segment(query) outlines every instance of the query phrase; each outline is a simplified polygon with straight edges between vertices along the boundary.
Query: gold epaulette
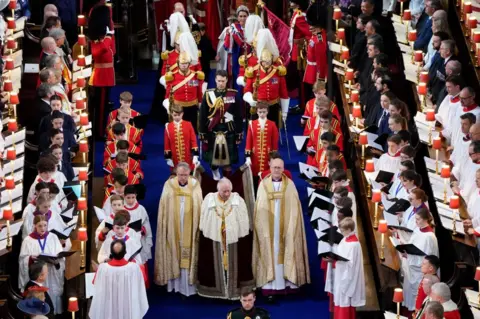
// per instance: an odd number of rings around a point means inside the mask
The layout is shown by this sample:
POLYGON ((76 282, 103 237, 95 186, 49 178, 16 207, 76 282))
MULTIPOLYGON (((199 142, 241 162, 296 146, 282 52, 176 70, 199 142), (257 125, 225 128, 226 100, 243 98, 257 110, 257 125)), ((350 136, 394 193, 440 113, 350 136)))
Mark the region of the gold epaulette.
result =
POLYGON ((245 67, 247 66, 246 63, 246 59, 245 55, 241 55, 238 60, 238 61, 240 65, 241 66, 245 67))
POLYGON ((165 75, 165 80, 166 82, 170 82, 174 80, 174 77, 172 72, 167 72, 165 75))
POLYGON ((195 72, 197 73, 197 79, 203 81, 205 79, 205 75, 204 72, 200 71, 195 72))
POLYGON ((283 65, 283 61, 281 57, 278 57, 274 62, 274 63, 279 65, 283 65))
POLYGON ((286 67, 282 65, 281 65, 277 67, 278 71, 278 75, 281 76, 285 76, 287 73, 286 67))
POLYGON ((163 51, 161 54, 161 59, 165 61, 166 59, 167 61, 170 51, 163 51))
POLYGON ((198 56, 199 58, 202 57, 202 53, 201 50, 198 50, 198 56))
POLYGON ((254 76, 254 69, 252 67, 248 67, 247 69, 246 67, 245 73, 245 77, 248 78, 253 78, 254 76))

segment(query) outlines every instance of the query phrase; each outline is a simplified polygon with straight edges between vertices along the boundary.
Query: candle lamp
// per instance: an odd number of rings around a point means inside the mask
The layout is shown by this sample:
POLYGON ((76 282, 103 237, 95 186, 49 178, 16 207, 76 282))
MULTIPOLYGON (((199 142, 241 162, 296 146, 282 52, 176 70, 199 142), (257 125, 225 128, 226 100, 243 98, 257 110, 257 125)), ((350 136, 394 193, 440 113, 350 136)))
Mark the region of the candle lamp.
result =
POLYGON ((83 29, 86 24, 86 17, 83 15, 78 15, 77 20, 77 25, 80 26, 80 34, 83 34, 83 29))
POLYGON ((72 313, 72 319, 75 319, 75 312, 79 311, 78 299, 75 297, 70 297, 68 303, 68 311, 72 313))
POLYGON ((463 3, 463 10, 460 18, 462 23, 464 20, 464 15, 473 13, 472 12, 472 3, 469 1, 463 3))
POLYGON ((87 229, 83 227, 81 227, 78 229, 77 236, 77 241, 78 239, 81 243, 81 268, 85 268, 85 243, 87 240, 87 229))
POLYGON ((402 19, 403 22, 407 22, 411 21, 411 11, 409 9, 405 9, 403 12, 402 19))
POLYGON ((80 116, 80 121, 79 121, 81 126, 87 126, 89 123, 88 114, 86 113, 81 113, 80 116))
POLYGON ((15 30, 16 26, 16 24, 14 18, 10 17, 8 17, 7 20, 7 28, 10 30, 15 30))
POLYGON ((11 80, 5 80, 4 82, 3 91, 8 92, 14 91, 13 90, 13 84, 11 80))
POLYGON ((13 178, 14 168, 14 161, 16 160, 17 156, 16 157, 16 152, 15 148, 12 147, 7 149, 7 153, 6 156, 7 160, 9 160, 11 165, 11 175, 13 178))
POLYGON ((435 118, 435 113, 434 109, 427 109, 426 112, 426 120, 428 123, 429 134, 429 138, 428 142, 429 146, 432 145, 432 123, 434 123, 436 119, 435 118))
POLYGON ((368 137, 366 132, 361 132, 359 138, 359 144, 360 144, 362 148, 361 159, 361 168, 364 169, 365 163, 365 148, 367 144, 368 146, 368 137))
POLYGON ((19 100, 18 93, 14 92, 11 92, 9 97, 9 103, 14 105, 18 105, 19 104, 19 100))
POLYGON ((7 190, 11 190, 15 189, 15 182, 13 177, 11 176, 7 176, 9 177, 5 177, 5 187, 7 190))
POLYGON ((379 189, 374 189, 372 192, 372 203, 373 201, 375 205, 374 216, 374 228, 377 229, 378 227, 378 206, 381 201, 381 190, 379 189))
POLYGON ((18 129, 17 121, 14 119, 9 119, 8 122, 7 126, 8 130, 12 132, 16 132, 18 129))
MULTIPOLYGON (((6 46, 8 50, 12 50, 16 49, 16 42, 14 38, 12 37, 8 37, 6 42, 6 46)), ((12 53, 11 51, 10 54, 12 53)))
POLYGON ((400 14, 401 20, 403 23, 404 8, 403 10, 404 0, 399 0, 400 4, 400 14))
POLYGON ((14 62, 12 58, 7 58, 5 61, 5 70, 6 70, 10 71, 14 69, 14 62))
POLYGON ((86 38, 84 34, 80 34, 79 36, 78 34, 78 38, 77 42, 80 47, 81 51, 80 49, 80 55, 83 55, 84 53, 84 46, 86 46, 86 38))
POLYGON ((424 109, 425 105, 425 97, 427 93, 427 84, 422 82, 418 84, 417 88, 417 92, 418 92, 422 110, 424 109))
POLYGON ((353 110, 352 114, 355 119, 355 125, 358 129, 359 125, 359 118, 361 118, 362 114, 361 115, 361 110, 360 105, 353 105, 353 110))
POLYGON ((77 79, 76 86, 81 89, 85 88, 86 84, 86 81, 84 77, 83 76, 79 76, 77 79))
POLYGON ((450 201, 449 206, 451 210, 452 208, 452 213, 453 225, 452 234, 455 235, 457 234, 456 229, 456 218, 457 210, 459 209, 460 203, 459 196, 455 195, 453 195, 450 197, 450 201))
POLYGON ((15 10, 17 5, 17 1, 15 0, 10 0, 9 3, 8 7, 9 7, 10 10, 15 10))
POLYGON ((442 145, 441 138, 439 137, 435 137, 433 140, 432 147, 433 145, 433 149, 435 149, 436 157, 436 164, 435 173, 438 174, 439 174, 438 160, 439 154, 439 150, 441 149, 442 145))
POLYGON ((345 41, 345 29, 343 28, 339 28, 337 31, 337 40, 338 40, 340 45, 340 49, 342 49, 343 41, 345 41))
POLYGON ((86 181, 88 181, 88 173, 87 168, 81 168, 79 169, 78 180, 80 181, 82 189, 82 196, 85 197, 86 197, 86 181))
POLYGON ((422 71, 421 73, 420 71, 419 78, 419 82, 428 83, 429 79, 429 76, 427 71, 422 71))
POLYGON ((87 202, 85 197, 79 197, 77 201, 77 210, 80 211, 81 217, 81 227, 86 227, 85 224, 84 211, 88 210, 87 209, 87 202))
POLYGON ((402 288, 395 288, 394 290, 393 303, 394 301, 397 305, 397 319, 401 318, 400 317, 400 305, 404 300, 403 296, 403 292, 402 288))
POLYGON ((77 66, 82 68, 86 66, 86 59, 84 55, 78 55, 77 58, 77 66))
MULTIPOLYGON (((480 43, 480 31, 474 30, 472 30, 472 37, 471 52, 475 52, 475 57, 476 61, 478 57, 478 53, 477 46, 478 48, 478 43, 480 43)), ((476 63, 476 67, 478 67, 477 61, 476 63)))
POLYGON ((79 97, 76 100, 76 109, 79 110, 84 110, 85 108, 85 102, 83 98, 79 97))
POLYGON ((378 230, 381 234, 381 245, 380 258, 382 261, 385 260, 384 251, 385 247, 384 240, 385 233, 387 233, 388 229, 387 221, 385 220, 380 220, 379 223, 378 230))
POLYGON ((480 305, 480 267, 476 267, 476 269, 474 279, 476 281, 478 281, 479 285, 478 304, 479 303, 480 305))
POLYGON ((6 220, 7 230, 7 248, 10 248, 12 245, 10 227, 10 221, 14 219, 13 216, 13 212, 11 206, 10 207, 4 208, 3 211, 3 219, 6 220))
POLYGON ((446 164, 445 163, 442 167, 441 172, 440 174, 444 181, 444 204, 447 204, 447 183, 451 176, 450 166, 446 164))
POLYGON ((354 70, 350 68, 346 69, 345 78, 348 82, 349 102, 351 102, 351 97, 350 97, 352 90, 352 82, 354 79, 354 70))
POLYGON ((86 155, 87 151, 88 153, 88 141, 86 140, 81 140, 79 143, 79 152, 82 153, 83 164, 87 162, 86 155))
POLYGON ((466 29, 465 36, 468 37, 470 33, 469 29, 470 30, 472 30, 476 28, 477 28, 477 21, 476 17, 472 16, 469 16, 467 26, 469 27, 467 28, 466 29))
POLYGON ((414 61, 414 42, 416 41, 417 37, 417 35, 416 30, 409 30, 407 34, 407 39, 411 46, 412 50, 412 55, 411 60, 412 58, 412 64, 414 61))
POLYGON ((347 64, 347 61, 350 57, 349 53, 349 49, 347 47, 343 47, 341 52, 342 52, 340 57, 341 61, 342 59, 345 65, 347 64))
POLYGON ((341 9, 339 8, 335 8, 333 14, 333 19, 335 20, 336 24, 336 30, 335 28, 336 32, 337 32, 339 28, 339 20, 341 19, 342 15, 341 9))
MULTIPOLYGON (((371 159, 367 160, 366 161, 365 166, 365 170, 367 173, 371 173, 375 172, 375 168, 374 161, 371 159)), ((372 184, 371 186, 370 182, 367 188, 367 197, 370 198, 371 198, 372 194, 371 193, 372 184)))

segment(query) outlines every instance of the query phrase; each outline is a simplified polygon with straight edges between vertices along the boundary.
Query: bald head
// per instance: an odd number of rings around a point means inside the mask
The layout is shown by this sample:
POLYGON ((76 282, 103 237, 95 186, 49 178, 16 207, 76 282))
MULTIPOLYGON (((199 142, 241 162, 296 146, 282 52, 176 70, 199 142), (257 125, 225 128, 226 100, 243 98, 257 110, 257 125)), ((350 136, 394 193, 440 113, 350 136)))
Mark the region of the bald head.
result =
POLYGON ((55 40, 51 37, 46 37, 41 40, 41 44, 42 50, 46 52, 51 54, 55 53, 55 50, 57 46, 55 40))
POLYGON ((480 140, 480 123, 474 123, 470 128, 469 133, 472 140, 473 141, 480 140))
POLYGON ((217 185, 217 189, 218 193, 219 196, 222 201, 227 201, 230 197, 232 192, 233 186, 233 185, 230 180, 224 177, 225 178, 220 179, 217 185))
POLYGON ((176 2, 174 5, 174 12, 179 12, 183 14, 184 16, 185 14, 185 9, 183 3, 179 2, 176 2))

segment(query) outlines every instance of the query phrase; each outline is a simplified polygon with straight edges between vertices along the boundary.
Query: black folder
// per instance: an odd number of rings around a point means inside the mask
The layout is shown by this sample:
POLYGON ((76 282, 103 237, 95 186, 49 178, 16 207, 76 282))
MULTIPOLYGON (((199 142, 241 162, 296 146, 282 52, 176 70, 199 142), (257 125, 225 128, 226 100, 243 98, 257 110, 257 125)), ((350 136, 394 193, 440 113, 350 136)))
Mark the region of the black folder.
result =
POLYGON ((131 255, 131 257, 127 260, 130 262, 132 262, 141 251, 142 249, 142 247, 140 247, 135 253, 131 255))
POLYGON ((386 144, 388 138, 388 134, 381 134, 381 135, 377 137, 374 141, 376 143, 382 146, 386 144))
POLYGON ((310 179, 303 173, 300 173, 300 177, 306 181, 311 184, 321 184, 321 183, 325 184, 329 184, 330 180, 328 177, 322 176, 315 176, 310 179))
POLYGON ((105 222, 105 228, 109 228, 107 229, 112 230, 113 228, 113 224, 108 222, 105 222))
POLYGON ((413 244, 400 244, 395 247, 398 251, 402 253, 406 253, 410 255, 421 256, 425 256, 426 254, 413 244))
POLYGON ((397 215, 401 212, 403 212, 407 210, 411 205, 409 201, 404 199, 395 199, 395 204, 390 207, 387 211, 389 213, 397 215))
POLYGON ((54 229, 50 231, 58 236, 57 237, 61 240, 65 240, 68 239, 72 231, 76 228, 77 224, 73 224, 60 231, 54 229))
POLYGON ((141 115, 134 117, 132 120, 132 125, 136 128, 141 129, 145 129, 147 125, 148 119, 148 115, 141 115))
POLYGON ((414 231, 406 227, 401 226, 389 225, 388 226, 389 228, 405 231, 410 233, 414 231))
POLYGON ((318 197, 316 197, 309 206, 309 211, 310 209, 313 213, 313 210, 315 207, 320 209, 323 210, 329 211, 333 211, 335 207, 332 203, 329 203, 323 200, 318 197))
POLYGON ((338 255, 333 252, 325 252, 317 255, 321 258, 329 258, 338 261, 345 261, 345 262, 349 261, 349 260, 343 257, 338 255))
POLYGON ((390 189, 393 184, 393 182, 391 182, 389 183, 383 187, 382 186, 381 191, 388 194, 390 189))
POLYGON ((136 232, 140 232, 142 227, 142 220, 140 219, 137 220, 133 222, 130 222, 128 225, 128 227, 136 231, 136 232))
POLYGON ((128 156, 133 159, 137 161, 145 160, 147 159, 146 155, 142 153, 138 154, 134 153, 128 153, 128 156))
POLYGON ((369 126, 360 131, 360 133, 364 132, 373 133, 371 134, 376 134, 378 130, 378 126, 376 125, 372 125, 370 126, 369 126))
POLYGON ((394 175, 394 173, 389 172, 381 170, 380 170, 377 175, 376 179, 374 180, 378 183, 381 183, 388 184, 391 182, 394 175))
POLYGON ((59 259, 73 255, 77 251, 70 251, 66 252, 60 252, 57 256, 45 254, 40 254, 37 258, 37 259, 42 260, 48 263, 53 264, 58 264, 58 259, 59 259))
POLYGON ((334 226, 331 227, 331 228, 321 231, 325 233, 325 234, 318 239, 321 241, 327 242, 333 245, 334 244, 339 244, 342 239, 343 239, 343 235, 342 234, 338 232, 338 227, 334 226))

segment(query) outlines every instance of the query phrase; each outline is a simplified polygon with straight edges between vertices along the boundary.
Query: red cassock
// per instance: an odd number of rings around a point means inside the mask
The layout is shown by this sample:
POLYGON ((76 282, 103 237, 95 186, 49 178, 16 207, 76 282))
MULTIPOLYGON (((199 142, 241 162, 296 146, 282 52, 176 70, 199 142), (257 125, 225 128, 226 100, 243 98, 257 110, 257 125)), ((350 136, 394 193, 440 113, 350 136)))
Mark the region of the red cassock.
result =
MULTIPOLYGON (((134 174, 140 174, 142 179, 144 178, 144 174, 142 168, 141 170, 140 162, 135 160, 131 158, 130 157, 127 166, 126 171, 130 171, 134 174)), ((110 159, 112 160, 108 160, 106 165, 104 165, 104 170, 110 174, 111 173, 113 169, 117 167, 117 164, 116 159, 110 159)), ((112 176, 110 175, 106 176, 105 178, 106 184, 110 183, 110 180, 107 180, 107 177, 112 176)))
POLYGON ((263 130, 258 119, 250 122, 248 127, 245 152, 245 156, 250 156, 252 164, 251 168, 254 176, 258 175, 258 173, 266 170, 268 166, 270 153, 274 151, 278 151, 278 144, 279 136, 277 127, 273 121, 266 120, 263 130))
MULTIPOLYGON (((314 130, 316 119, 318 117, 315 116, 310 118, 309 119, 304 129, 304 136, 309 136, 312 132, 314 130)), ((331 130, 342 135, 343 135, 341 130, 340 123, 339 121, 334 118, 333 117, 331 124, 331 130)), ((341 148, 342 152, 343 150, 343 145, 341 148)))
POLYGON ((93 69, 92 74, 89 80, 89 85, 100 87, 111 87, 115 86, 115 76, 113 59, 115 50, 113 41, 111 37, 107 36, 100 40, 91 41, 90 45, 93 63, 93 69))
MULTIPOLYGON (((129 142, 131 142, 136 145, 139 149, 140 153, 142 149, 142 143, 143 129, 140 129, 136 128, 129 124, 125 126, 126 130, 125 136, 129 142)), ((114 131, 110 128, 107 133, 107 142, 115 142, 115 138, 113 132, 114 131)))
POLYGON ((290 26, 293 30, 293 46, 291 56, 291 61, 297 61, 298 57, 298 43, 302 41, 311 37, 311 32, 310 32, 308 23, 306 21, 305 14, 300 9, 296 9, 293 14, 290 22, 290 26))
MULTIPOLYGON (((323 171, 320 171, 321 176, 326 176, 327 178, 330 174, 330 172, 328 166, 328 162, 326 166, 325 164, 323 171)), ((339 154, 337 158, 337 160, 339 160, 341 161, 343 165, 343 169, 346 170, 347 170, 347 167, 345 159, 343 155, 344 154, 339 154)))
MULTIPOLYGON (((317 99, 313 98, 306 103, 305 111, 304 112, 304 116, 310 118, 314 116, 315 102, 315 100, 317 99)), ((340 115, 338 109, 338 108, 334 102, 332 100, 330 103, 330 107, 329 109, 331 113, 332 111, 333 116, 338 120, 340 119, 340 115)))
POLYGON ((421 310, 424 301, 427 296, 423 288, 423 277, 418 288, 416 300, 415 305, 415 309, 419 310, 420 308, 421 310))
MULTIPOLYGON (((114 141, 106 146, 104 151, 103 162, 104 167, 112 157, 115 157, 117 152, 116 147, 116 141, 114 141)), ((141 149, 136 146, 136 145, 129 141, 128 142, 129 144, 128 153, 140 154, 141 153, 141 149)))
POLYGON ((444 318, 447 319, 461 319, 461 316, 458 309, 451 311, 445 311, 444 314, 444 318))
MULTIPOLYGON (((116 109, 109 113, 109 115, 107 121, 107 127, 110 127, 113 121, 116 120, 117 120, 118 110, 119 109, 116 109)), ((131 118, 133 118, 137 116, 142 115, 140 113, 132 109, 130 109, 130 114, 131 118)))
POLYGON ((106 204, 105 203, 111 195, 115 194, 115 190, 114 186, 111 186, 105 189, 105 194, 104 199, 102 205, 106 204))
POLYGON ((244 93, 249 92, 253 93, 253 86, 259 74, 259 87, 257 93, 257 101, 261 101, 266 102, 270 105, 276 104, 280 102, 280 99, 288 99, 288 93, 285 80, 284 67, 277 67, 273 66, 267 73, 262 66, 257 71, 252 68, 248 68, 246 72, 246 84, 244 93))
POLYGON ((197 139, 192 124, 188 121, 182 121, 178 126, 173 122, 167 123, 164 133, 164 154, 166 159, 172 159, 175 166, 180 162, 185 162, 189 164, 193 170, 194 166, 192 160, 194 155, 198 156, 198 148, 197 139))
POLYGON ((200 71, 197 72, 189 71, 186 76, 182 73, 177 71, 172 73, 173 80, 166 81, 167 85, 165 98, 168 99, 170 98, 171 91, 173 91, 173 96, 174 104, 184 107, 197 106, 202 101, 203 95, 202 91, 202 87, 204 80, 204 73, 200 71))
POLYGON ((304 82, 312 85, 319 79, 325 80, 328 74, 327 51, 327 42, 326 33, 323 29, 319 34, 312 35, 308 42, 307 51, 307 63, 304 75, 304 82))
MULTIPOLYGON (((321 140, 322 130, 319 128, 312 130, 310 138, 307 144, 307 149, 312 146, 316 152, 314 155, 307 155, 307 164, 318 168, 320 172, 325 170, 325 166, 328 166, 326 155, 326 150, 324 150, 322 144, 321 140)), ((339 147, 342 152, 343 150, 343 138, 341 134, 335 131, 330 131, 335 135, 335 139, 334 143, 339 147)))
MULTIPOLYGON (((141 181, 141 179, 136 176, 132 171, 126 171, 127 181, 128 179, 128 184, 131 185, 139 184, 141 181)), ((105 177, 105 184, 106 186, 111 185, 113 185, 114 182, 112 174, 110 174, 105 177)))

